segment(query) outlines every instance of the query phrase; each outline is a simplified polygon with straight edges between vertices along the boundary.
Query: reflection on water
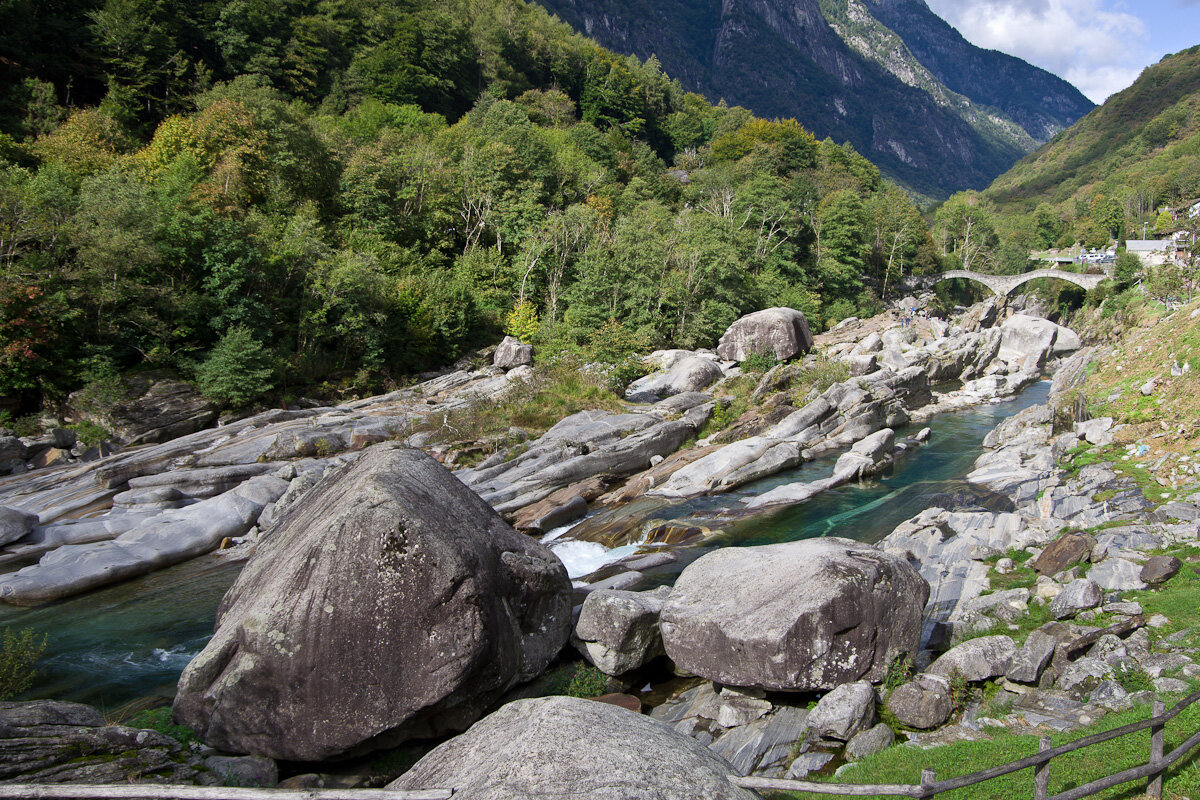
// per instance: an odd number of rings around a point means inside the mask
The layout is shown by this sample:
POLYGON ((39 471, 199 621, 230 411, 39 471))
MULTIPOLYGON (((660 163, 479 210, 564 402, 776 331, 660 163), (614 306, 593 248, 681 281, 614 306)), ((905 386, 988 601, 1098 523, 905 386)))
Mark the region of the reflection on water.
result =
MULTIPOLYGON (((16 629, 30 627, 47 635, 48 645, 36 686, 29 696, 76 700, 109 709, 147 695, 173 696, 178 675, 211 636, 216 608, 241 567, 209 556, 158 573, 41 608, 27 609, 0 606, 0 625, 16 629)), ((747 519, 728 516, 742 508, 741 498, 757 495, 783 483, 815 480, 831 473, 834 458, 827 458, 725 495, 668 503, 632 505, 660 522, 685 517, 688 525, 724 532, 715 540, 683 552, 680 567, 715 544, 746 546, 831 534, 875 542, 902 521, 939 501, 937 495, 961 490, 985 435, 1003 419, 1046 398, 1049 386, 1045 381, 1027 390, 1016 401, 938 417, 932 423, 932 443, 904 457, 890 476, 866 484, 845 486, 817 496, 807 503, 747 519)), ((572 576, 584 575, 602 563, 638 549, 628 544, 614 552, 596 543, 571 541, 568 533, 554 541, 555 550, 570 563, 572 576)))
POLYGON ((0 605, 0 624, 15 629, 29 627, 47 636, 47 646, 31 696, 73 700, 110 708, 147 695, 173 696, 179 673, 211 637, 217 606, 239 571, 239 566, 211 557, 203 557, 139 579, 31 610, 0 605))

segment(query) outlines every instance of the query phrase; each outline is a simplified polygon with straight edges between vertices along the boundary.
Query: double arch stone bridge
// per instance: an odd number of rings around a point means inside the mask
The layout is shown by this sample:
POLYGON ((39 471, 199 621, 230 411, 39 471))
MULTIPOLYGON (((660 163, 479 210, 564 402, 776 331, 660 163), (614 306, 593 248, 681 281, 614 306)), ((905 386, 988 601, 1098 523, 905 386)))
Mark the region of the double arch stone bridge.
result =
POLYGON ((955 278, 963 278, 982 283, 1000 297, 1005 297, 1020 286, 1031 281, 1046 278, 1055 278, 1069 282, 1087 290, 1093 289, 1109 277, 1105 274, 1081 274, 1055 269, 1040 269, 1015 275, 994 275, 965 270, 953 270, 929 276, 909 276, 906 281, 914 288, 930 288, 938 282, 955 278))

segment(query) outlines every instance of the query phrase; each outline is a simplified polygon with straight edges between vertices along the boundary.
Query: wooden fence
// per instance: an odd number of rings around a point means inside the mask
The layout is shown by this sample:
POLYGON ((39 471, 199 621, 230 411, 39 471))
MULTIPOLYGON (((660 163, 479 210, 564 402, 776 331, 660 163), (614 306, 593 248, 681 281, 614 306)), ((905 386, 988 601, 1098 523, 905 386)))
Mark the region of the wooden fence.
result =
POLYGON ((920 785, 878 785, 821 783, 807 781, 729 776, 733 782, 745 788, 849 796, 896 796, 918 798, 930 798, 943 793, 972 786, 1025 769, 1034 769, 1034 800, 1080 800, 1121 784, 1148 778, 1147 795, 1157 800, 1162 797, 1162 777, 1165 770, 1189 754, 1200 742, 1199 730, 1170 753, 1164 754, 1164 730, 1166 723, 1200 699, 1199 691, 1180 701, 1167 712, 1161 700, 1155 700, 1150 719, 1092 735, 1058 747, 1052 747, 1049 738, 1041 738, 1038 754, 957 778, 938 780, 933 769, 923 770, 920 785), (1110 775, 1052 796, 1048 794, 1051 761, 1057 757, 1147 729, 1151 731, 1149 759, 1145 764, 1110 775))

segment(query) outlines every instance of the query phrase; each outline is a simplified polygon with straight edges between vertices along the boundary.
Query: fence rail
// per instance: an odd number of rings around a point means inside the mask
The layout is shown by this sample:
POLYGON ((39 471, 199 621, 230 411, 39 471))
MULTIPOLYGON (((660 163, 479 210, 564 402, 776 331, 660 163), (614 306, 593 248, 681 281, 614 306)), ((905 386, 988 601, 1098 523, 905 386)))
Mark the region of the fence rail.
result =
POLYGON ((1188 696, 1165 712, 1162 700, 1155 700, 1151 718, 1086 737, 1057 747, 1051 747, 1049 738, 1041 738, 1037 754, 956 778, 937 780, 933 770, 924 769, 920 785, 889 784, 883 785, 819 783, 810 781, 729 776, 731 781, 744 788, 802 792, 844 796, 890 796, 930 798, 943 793, 968 787, 1025 769, 1034 768, 1035 800, 1080 800, 1112 787, 1139 779, 1148 779, 1147 795, 1156 800, 1162 797, 1162 775, 1165 770, 1187 755, 1200 744, 1200 730, 1173 751, 1164 755, 1164 731, 1166 723, 1200 699, 1199 691, 1188 696), (1052 760, 1063 755, 1148 729, 1152 732, 1149 760, 1146 764, 1119 772, 1052 796, 1048 795, 1049 771, 1052 760))
POLYGON ((453 789, 402 790, 372 789, 300 789, 254 788, 151 784, 91 785, 0 784, 0 800, 439 800, 451 800, 453 789))

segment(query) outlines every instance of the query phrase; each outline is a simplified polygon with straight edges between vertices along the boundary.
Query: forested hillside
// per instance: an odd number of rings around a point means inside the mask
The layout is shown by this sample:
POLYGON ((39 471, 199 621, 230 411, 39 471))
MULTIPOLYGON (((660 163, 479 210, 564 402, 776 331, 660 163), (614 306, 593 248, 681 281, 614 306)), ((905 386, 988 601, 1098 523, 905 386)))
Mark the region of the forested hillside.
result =
POLYGON ((0 12, 0 67, 8 92, 0 124, 0 395, 36 402, 131 369, 170 368, 213 388, 230 365, 258 378, 255 393, 291 387, 369 391, 446 362, 510 329, 550 350, 615 361, 635 347, 709 345, 740 314, 776 303, 802 308, 817 325, 874 309, 883 279, 933 262, 933 248, 916 207, 872 165, 848 148, 817 140, 794 122, 757 120, 745 109, 712 106, 665 76, 656 64, 615 56, 520 0, 418 0, 392 3, 305 0, 185 3, 175 0, 9 3, 0 12))
POLYGON ((819 136, 849 143, 905 188, 929 200, 942 200, 957 189, 982 189, 1025 154, 1090 111, 1095 106, 1066 81, 1011 56, 974 47, 918 0, 539 0, 577 29, 619 52, 658 58, 686 89, 747 106, 760 115, 794 117, 819 136))
POLYGON ((1033 249, 1082 243, 1100 247, 1113 238, 1133 238, 1170 231, 1174 226, 1169 214, 1162 217, 1158 209, 1175 206, 1200 197, 1200 46, 1167 57, 1145 70, 1136 82, 995 181, 983 195, 1009 237, 1033 249))

